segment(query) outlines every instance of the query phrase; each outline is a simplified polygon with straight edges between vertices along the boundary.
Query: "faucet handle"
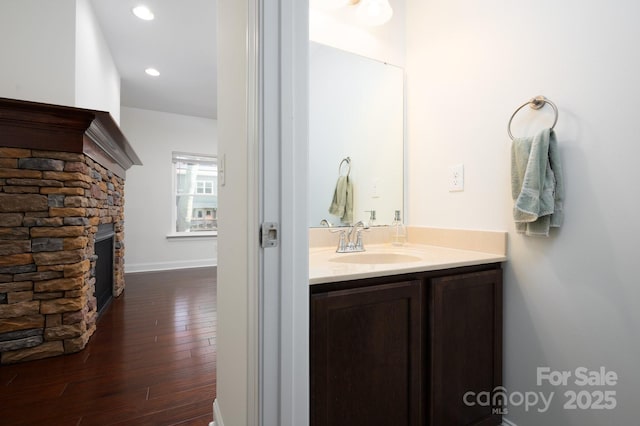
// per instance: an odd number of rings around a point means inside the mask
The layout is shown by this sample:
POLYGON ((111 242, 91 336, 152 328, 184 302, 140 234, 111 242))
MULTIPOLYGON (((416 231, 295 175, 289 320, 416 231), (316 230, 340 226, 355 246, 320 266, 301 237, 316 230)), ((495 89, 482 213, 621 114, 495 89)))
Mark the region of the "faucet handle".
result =
POLYGON ((336 251, 340 253, 346 251, 347 247, 346 239, 346 235, 344 230, 340 230, 338 249, 336 251))
MULTIPOLYGON (((358 230, 356 234, 356 238, 355 249, 364 251, 362 237, 362 230, 358 230)), ((368 229, 366 228, 365 228, 363 229, 368 229)))

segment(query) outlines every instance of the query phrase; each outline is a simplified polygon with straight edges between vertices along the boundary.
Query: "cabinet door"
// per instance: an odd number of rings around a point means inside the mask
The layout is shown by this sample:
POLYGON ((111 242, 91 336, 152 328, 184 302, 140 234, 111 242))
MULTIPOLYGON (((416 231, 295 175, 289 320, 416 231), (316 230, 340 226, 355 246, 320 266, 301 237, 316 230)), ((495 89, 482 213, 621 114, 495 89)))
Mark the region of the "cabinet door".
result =
POLYGON ((311 426, 405 425, 420 426, 423 420, 422 375, 423 354, 421 334, 423 333, 422 288, 420 281, 406 281, 316 294, 311 297, 311 426))
MULTIPOLYGON (((501 269, 431 279, 430 314, 431 342, 430 415, 430 425, 439 426, 495 425, 501 424, 501 416, 489 406, 483 406, 466 404, 464 400, 465 392, 491 392, 494 388, 501 385, 502 323, 502 277, 501 269)), ((476 401, 474 397, 466 401, 476 401)))

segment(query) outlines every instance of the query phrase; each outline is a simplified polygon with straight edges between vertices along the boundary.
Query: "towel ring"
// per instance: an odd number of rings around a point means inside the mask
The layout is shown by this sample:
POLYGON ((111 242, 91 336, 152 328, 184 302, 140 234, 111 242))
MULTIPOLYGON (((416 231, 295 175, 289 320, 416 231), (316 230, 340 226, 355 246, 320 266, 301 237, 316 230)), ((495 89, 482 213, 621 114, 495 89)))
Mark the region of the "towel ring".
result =
POLYGON ((516 114, 523 108, 528 105, 533 109, 537 110, 543 107, 545 103, 550 105, 554 109, 555 117, 551 129, 554 128, 558 120, 558 110, 555 104, 548 99, 543 96, 538 96, 531 99, 520 106, 516 109, 509 120, 507 129, 511 140, 514 140, 514 137, 511 131, 511 127, 512 121, 516 114))
POLYGON ((342 176, 342 167, 345 162, 347 166, 347 170, 346 175, 348 177, 350 173, 351 167, 351 161, 350 157, 346 157, 340 162, 339 167, 339 176, 342 176))

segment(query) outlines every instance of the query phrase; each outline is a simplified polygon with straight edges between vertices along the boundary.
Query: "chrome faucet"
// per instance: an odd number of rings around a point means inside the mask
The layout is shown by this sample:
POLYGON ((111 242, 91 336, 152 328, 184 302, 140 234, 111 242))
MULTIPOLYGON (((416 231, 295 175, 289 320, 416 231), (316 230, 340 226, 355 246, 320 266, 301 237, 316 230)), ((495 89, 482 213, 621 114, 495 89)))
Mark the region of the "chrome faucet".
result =
POLYGON ((338 253, 350 253, 366 251, 363 245, 362 236, 362 230, 369 228, 361 221, 359 221, 351 227, 348 231, 344 230, 340 230, 340 237, 338 247, 336 251, 338 253))

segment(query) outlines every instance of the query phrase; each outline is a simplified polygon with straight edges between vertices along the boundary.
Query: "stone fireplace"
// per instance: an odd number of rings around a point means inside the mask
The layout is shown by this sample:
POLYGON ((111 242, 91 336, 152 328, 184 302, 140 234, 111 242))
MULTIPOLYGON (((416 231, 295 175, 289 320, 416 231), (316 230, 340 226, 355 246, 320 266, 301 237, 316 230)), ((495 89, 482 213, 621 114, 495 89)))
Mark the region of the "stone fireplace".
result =
POLYGON ((126 169, 140 161, 113 119, 107 112, 34 103, 0 98, 0 363, 4 364, 49 357, 82 350, 95 330, 98 316, 96 293, 96 272, 111 278, 105 290, 118 297, 124 289, 124 186, 126 169), (107 234, 111 245, 106 249, 96 251, 96 241, 104 241, 107 234))

